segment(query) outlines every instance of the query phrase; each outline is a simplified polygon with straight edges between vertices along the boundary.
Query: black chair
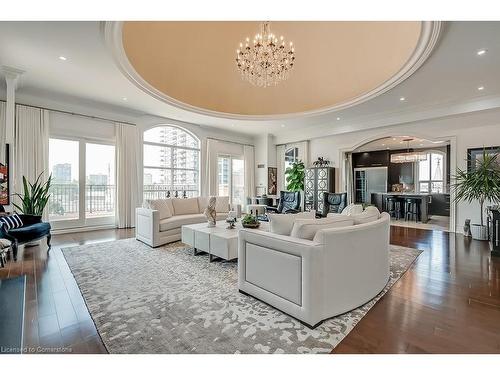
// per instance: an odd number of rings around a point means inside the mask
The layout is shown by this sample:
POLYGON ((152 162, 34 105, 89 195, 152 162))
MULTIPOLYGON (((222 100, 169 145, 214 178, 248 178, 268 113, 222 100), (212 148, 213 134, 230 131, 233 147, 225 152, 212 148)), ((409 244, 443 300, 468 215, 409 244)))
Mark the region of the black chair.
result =
POLYGON ((386 199, 386 207, 387 211, 391 217, 398 219, 402 219, 402 200, 397 197, 393 196, 387 196, 386 199))
POLYGON ((289 213, 296 213, 300 212, 300 207, 301 203, 300 198, 300 192, 280 191, 280 195, 279 202, 277 207, 269 206, 266 207, 267 212, 273 212, 282 214, 289 213))
POLYGON ((323 193, 323 203, 322 216, 326 217, 328 213, 341 213, 343 209, 347 206, 347 193, 323 193))
POLYGON ((273 206, 273 198, 267 197, 258 197, 256 198, 257 204, 259 204, 269 206, 273 206))
POLYGON ((51 232, 50 234, 51 227, 49 223, 41 221, 41 217, 39 216, 20 214, 19 216, 23 222, 23 226, 13 229, 7 230, 4 225, 0 225, 0 237, 8 239, 12 242, 12 251, 14 260, 17 260, 17 256, 18 246, 24 244, 38 240, 46 237, 49 252, 51 245, 50 243, 51 239, 51 232))
POLYGON ((418 223, 420 216, 420 200, 415 198, 406 198, 405 201, 405 220, 413 220, 418 223))

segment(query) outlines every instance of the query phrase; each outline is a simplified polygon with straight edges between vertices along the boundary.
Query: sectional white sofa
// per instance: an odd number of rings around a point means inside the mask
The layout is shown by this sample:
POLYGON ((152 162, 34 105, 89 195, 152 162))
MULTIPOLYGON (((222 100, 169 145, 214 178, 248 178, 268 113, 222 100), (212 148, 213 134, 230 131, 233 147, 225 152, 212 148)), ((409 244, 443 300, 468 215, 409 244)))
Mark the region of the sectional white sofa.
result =
MULTIPOLYGON (((208 197, 199 197, 195 198, 173 198, 150 200, 146 200, 143 204, 143 208, 136 208, 136 239, 154 247, 177 241, 181 239, 181 226, 191 224, 201 223, 207 220, 203 213, 208 204, 208 197)), ((216 197, 216 204, 217 220, 225 220, 229 212, 229 197, 216 197)))
POLYGON ((240 292, 254 297, 296 318, 312 329, 326 319, 349 311, 369 301, 382 291, 389 279, 389 238, 390 218, 387 213, 380 214, 375 207, 361 214, 346 215, 332 214, 330 224, 328 218, 311 221, 301 219, 297 220, 290 235, 276 234, 271 232, 243 230, 239 231, 238 266, 239 288, 240 292), (300 232, 309 239, 294 237, 300 232), (306 224, 297 227, 298 220, 306 224))

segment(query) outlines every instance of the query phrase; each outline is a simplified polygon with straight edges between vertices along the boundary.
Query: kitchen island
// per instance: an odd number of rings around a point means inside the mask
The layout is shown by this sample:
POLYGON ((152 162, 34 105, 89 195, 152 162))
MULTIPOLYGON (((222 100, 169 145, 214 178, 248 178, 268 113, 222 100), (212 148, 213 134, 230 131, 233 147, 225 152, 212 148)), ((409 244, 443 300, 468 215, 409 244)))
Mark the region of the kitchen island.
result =
POLYGON ((429 219, 429 205, 432 201, 432 195, 428 193, 401 192, 389 192, 387 193, 372 193, 372 203, 378 207, 380 211, 388 212, 387 203, 387 197, 391 196, 393 197, 397 197, 403 200, 407 198, 412 198, 420 200, 420 222, 427 223, 429 219))

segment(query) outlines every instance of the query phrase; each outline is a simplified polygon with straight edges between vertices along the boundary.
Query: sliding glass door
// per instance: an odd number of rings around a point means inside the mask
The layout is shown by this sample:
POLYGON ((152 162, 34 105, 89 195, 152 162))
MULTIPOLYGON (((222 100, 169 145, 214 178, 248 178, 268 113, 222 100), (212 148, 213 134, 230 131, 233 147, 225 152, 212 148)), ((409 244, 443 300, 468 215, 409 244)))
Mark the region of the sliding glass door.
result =
POLYGON ((53 179, 48 207, 50 220, 54 229, 61 229, 115 224, 115 145, 87 141, 82 139, 67 139, 51 138, 49 145, 49 169, 53 179))
POLYGON ((218 182, 217 191, 219 196, 229 196, 231 205, 244 204, 244 161, 241 157, 237 157, 225 155, 218 155, 218 182))

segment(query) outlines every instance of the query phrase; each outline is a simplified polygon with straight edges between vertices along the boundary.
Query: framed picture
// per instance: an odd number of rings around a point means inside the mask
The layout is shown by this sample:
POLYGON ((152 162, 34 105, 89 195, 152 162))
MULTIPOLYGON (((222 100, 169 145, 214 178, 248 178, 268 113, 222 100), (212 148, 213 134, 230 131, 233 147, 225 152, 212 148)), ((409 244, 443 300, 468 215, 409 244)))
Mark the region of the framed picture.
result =
MULTIPOLYGON (((467 170, 470 171, 475 169, 477 162, 481 160, 483 155, 483 148, 487 154, 500 154, 500 146, 493 146, 491 147, 486 147, 467 149, 467 170)), ((497 164, 499 170, 500 168, 500 158, 497 158, 497 164)))
POLYGON ((5 156, 5 164, 0 163, 0 205, 9 205, 10 203, 9 179, 10 175, 9 164, 9 144, 6 144, 5 151, 6 155, 5 156))
POLYGON ((270 195, 276 195, 277 193, 277 168, 275 167, 268 167, 268 190, 267 194, 270 195))

